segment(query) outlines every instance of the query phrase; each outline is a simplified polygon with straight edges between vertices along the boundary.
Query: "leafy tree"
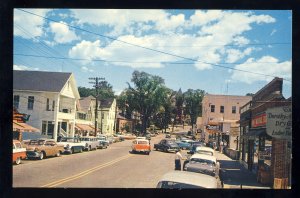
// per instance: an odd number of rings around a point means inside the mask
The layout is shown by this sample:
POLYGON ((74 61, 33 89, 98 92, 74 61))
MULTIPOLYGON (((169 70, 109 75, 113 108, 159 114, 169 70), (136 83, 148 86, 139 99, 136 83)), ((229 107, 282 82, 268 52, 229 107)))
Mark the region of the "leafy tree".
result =
POLYGON ((186 114, 190 115, 192 127, 192 129, 195 123, 196 125, 196 121, 198 116, 202 116, 202 104, 201 104, 204 94, 205 96, 205 92, 206 91, 197 89, 198 90, 189 89, 184 93, 185 99, 185 105, 186 103, 185 112, 186 114))
MULTIPOLYGON (((112 85, 111 85, 106 81, 101 81, 100 83, 99 81, 99 86, 98 91, 99 99, 103 99, 114 98, 114 91, 112 89, 112 85)), ((78 87, 78 92, 79 90, 80 97, 87 97, 91 95, 95 97, 96 96, 95 89, 95 88, 78 87)))
POLYGON ((166 88, 164 84, 164 79, 158 76, 149 74, 145 72, 133 71, 131 82, 134 84, 133 86, 128 83, 128 89, 126 90, 126 94, 128 105, 133 109, 141 114, 141 119, 142 123, 141 132, 145 134, 150 117, 155 115, 158 111, 165 97, 165 90, 166 88))
POLYGON ((174 119, 175 123, 177 120, 180 124, 182 121, 182 110, 184 99, 184 95, 181 90, 181 87, 178 92, 177 92, 175 97, 176 101, 175 106, 176 104, 176 118, 174 119))

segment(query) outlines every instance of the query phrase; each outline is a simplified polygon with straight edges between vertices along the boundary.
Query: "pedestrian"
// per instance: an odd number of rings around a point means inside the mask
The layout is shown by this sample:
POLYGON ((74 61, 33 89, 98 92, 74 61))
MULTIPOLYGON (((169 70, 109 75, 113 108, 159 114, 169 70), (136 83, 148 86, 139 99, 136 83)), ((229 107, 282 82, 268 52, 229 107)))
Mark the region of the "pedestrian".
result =
POLYGON ((220 142, 219 151, 221 154, 223 151, 224 141, 223 143, 222 139, 220 142))
POLYGON ((181 149, 180 149, 176 152, 175 157, 175 170, 181 170, 181 161, 183 158, 181 151, 181 149))
POLYGON ((213 149, 216 150, 216 142, 215 141, 211 144, 213 145, 213 149))

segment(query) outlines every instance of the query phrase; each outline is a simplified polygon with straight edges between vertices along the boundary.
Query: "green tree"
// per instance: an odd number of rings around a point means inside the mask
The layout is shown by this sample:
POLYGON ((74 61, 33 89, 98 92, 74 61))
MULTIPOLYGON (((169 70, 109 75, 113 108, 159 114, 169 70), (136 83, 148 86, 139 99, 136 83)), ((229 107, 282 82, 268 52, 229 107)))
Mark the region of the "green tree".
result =
POLYGON ((126 95, 128 106, 141 114, 141 119, 142 123, 141 132, 145 134, 149 121, 150 117, 155 115, 158 111, 163 102, 165 95, 165 90, 166 88, 164 84, 164 79, 158 76, 149 74, 145 72, 133 71, 131 82, 134 84, 133 86, 128 83, 128 88, 126 91, 126 95))
POLYGON ((202 116, 202 102, 201 104, 204 94, 205 96, 205 92, 204 90, 196 89, 198 90, 189 89, 184 93, 185 99, 185 103, 186 105, 185 110, 185 114, 186 114, 190 115, 192 127, 192 129, 195 123, 196 125, 197 118, 198 116, 202 116))
MULTIPOLYGON (((114 98, 114 93, 112 85, 111 85, 106 81, 102 81, 100 82, 99 83, 99 87, 98 91, 99 99, 103 99, 114 98)), ((95 92, 95 88, 78 87, 78 92, 79 90, 80 97, 87 97, 91 95, 95 97, 96 93, 95 92)))

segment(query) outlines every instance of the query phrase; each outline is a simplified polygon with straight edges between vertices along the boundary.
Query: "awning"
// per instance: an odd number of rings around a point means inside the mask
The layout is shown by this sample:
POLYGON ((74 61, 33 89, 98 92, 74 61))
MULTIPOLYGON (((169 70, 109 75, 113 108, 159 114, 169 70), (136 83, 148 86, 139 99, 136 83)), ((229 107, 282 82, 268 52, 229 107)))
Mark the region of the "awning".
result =
POLYGON ((29 125, 25 123, 21 123, 13 122, 13 129, 14 131, 27 132, 39 132, 40 130, 29 125))
POLYGON ((255 138, 253 137, 265 136, 269 138, 270 136, 266 133, 266 129, 264 128, 262 129, 250 129, 248 133, 242 135, 242 137, 248 137, 248 138, 250 137, 255 138))
POLYGON ((94 131, 95 129, 95 128, 89 125, 85 124, 75 124, 75 128, 79 129, 77 130, 86 131, 94 131))

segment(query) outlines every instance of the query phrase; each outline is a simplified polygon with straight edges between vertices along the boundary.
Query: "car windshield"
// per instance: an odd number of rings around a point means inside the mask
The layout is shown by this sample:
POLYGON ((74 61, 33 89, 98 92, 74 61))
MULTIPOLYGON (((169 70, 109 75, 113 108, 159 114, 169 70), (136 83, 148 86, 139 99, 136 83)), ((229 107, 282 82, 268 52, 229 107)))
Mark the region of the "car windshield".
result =
POLYGON ((209 151, 199 150, 195 151, 200 154, 204 154, 213 156, 213 153, 209 151))
POLYGON ((29 144, 30 145, 43 145, 45 141, 46 140, 31 140, 29 144))
POLYGON ((148 144, 148 142, 146 141, 139 141, 136 143, 141 144, 148 144))
POLYGON ((210 160, 203 159, 199 158, 192 158, 191 161, 191 163, 197 163, 211 165, 215 165, 215 162, 214 162, 210 160))
POLYGON ((157 188, 173 189, 179 189, 194 188, 203 188, 203 187, 190 184, 183 183, 170 181, 163 181, 158 183, 157 188))
POLYGON ((61 142, 73 142, 75 140, 72 138, 63 138, 62 137, 61 142))

